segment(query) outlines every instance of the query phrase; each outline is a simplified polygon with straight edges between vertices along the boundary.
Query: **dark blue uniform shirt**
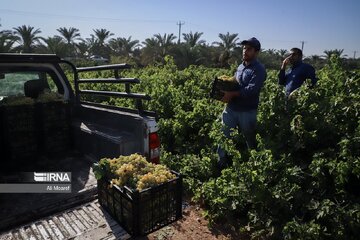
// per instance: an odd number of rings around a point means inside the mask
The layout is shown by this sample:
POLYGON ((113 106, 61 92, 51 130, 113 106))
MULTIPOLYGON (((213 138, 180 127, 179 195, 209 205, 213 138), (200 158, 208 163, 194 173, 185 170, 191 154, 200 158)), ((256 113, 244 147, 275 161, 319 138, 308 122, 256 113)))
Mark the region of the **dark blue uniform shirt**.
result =
POLYGON ((266 78, 266 72, 264 67, 259 61, 255 59, 246 66, 245 67, 244 63, 240 64, 235 74, 236 79, 239 85, 240 96, 233 98, 228 104, 229 108, 235 111, 248 111, 257 109, 259 102, 259 97, 260 91, 266 78))
POLYGON ((304 63, 301 61, 296 64, 294 64, 285 74, 285 70, 280 70, 278 77, 279 79, 279 84, 285 86, 286 95, 288 96, 289 94, 301 86, 306 79, 311 79, 312 84, 314 87, 315 83, 316 85, 317 79, 315 75, 315 70, 311 65, 304 63))

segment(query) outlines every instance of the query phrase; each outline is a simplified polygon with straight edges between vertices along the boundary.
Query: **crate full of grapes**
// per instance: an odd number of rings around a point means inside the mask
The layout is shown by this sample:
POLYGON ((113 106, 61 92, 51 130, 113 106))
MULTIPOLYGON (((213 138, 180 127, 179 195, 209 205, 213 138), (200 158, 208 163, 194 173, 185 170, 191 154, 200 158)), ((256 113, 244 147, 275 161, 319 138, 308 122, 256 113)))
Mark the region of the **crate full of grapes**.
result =
POLYGON ((211 84, 210 97, 217 100, 221 100, 222 99, 224 95, 223 91, 234 91, 238 90, 240 86, 235 77, 233 77, 222 75, 224 76, 217 77, 213 80, 211 84))
POLYGON ((138 154, 133 154, 129 156, 122 156, 112 159, 105 158, 94 164, 93 169, 98 182, 98 195, 100 204, 127 232, 133 236, 139 236, 148 234, 181 218, 182 216, 182 179, 181 175, 168 169, 164 165, 150 163, 142 156, 138 154))
POLYGON ((0 104, 0 133, 1 137, 0 142, 2 147, 1 152, 9 164, 14 160, 24 160, 36 156, 38 147, 36 139, 37 137, 37 124, 35 120, 34 100, 24 96, 12 96, 4 99, 0 104))

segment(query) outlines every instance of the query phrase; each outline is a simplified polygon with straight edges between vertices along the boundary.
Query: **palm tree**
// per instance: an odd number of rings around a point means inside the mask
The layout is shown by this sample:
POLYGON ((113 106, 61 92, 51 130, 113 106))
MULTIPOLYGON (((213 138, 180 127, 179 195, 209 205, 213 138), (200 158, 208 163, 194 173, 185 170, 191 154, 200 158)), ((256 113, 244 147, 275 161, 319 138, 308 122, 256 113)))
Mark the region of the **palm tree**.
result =
POLYGON ((277 50, 275 49, 269 49, 265 51, 266 53, 272 56, 276 54, 277 54, 277 50))
POLYGON ((335 49, 333 50, 325 50, 324 52, 325 56, 324 57, 329 60, 330 59, 332 55, 334 55, 340 58, 345 57, 348 55, 343 55, 344 49, 335 49))
POLYGON ((222 52, 219 57, 219 61, 221 66, 223 67, 227 65, 228 65, 229 60, 232 58, 232 53, 238 45, 237 41, 239 40, 238 35, 239 34, 231 34, 228 32, 225 34, 220 33, 218 37, 222 40, 219 42, 212 42, 220 48, 222 52))
POLYGON ((196 45, 201 45, 205 44, 205 40, 200 40, 200 39, 203 34, 203 32, 197 32, 193 33, 191 32, 189 33, 183 33, 183 35, 186 45, 187 43, 190 47, 194 47, 196 45))
POLYGON ((283 60, 286 56, 287 55, 289 54, 288 50, 284 49, 281 49, 277 51, 277 53, 283 60))
POLYGON ((128 38, 124 38, 120 37, 115 39, 116 38, 114 38, 109 41, 109 45, 111 49, 115 52, 120 55, 127 56, 129 56, 134 52, 135 48, 139 46, 139 41, 137 40, 131 40, 131 36, 128 38))
POLYGON ((105 29, 93 29, 93 30, 95 34, 94 36, 95 36, 97 42, 100 46, 104 46, 106 44, 106 40, 110 37, 114 35, 114 34, 109 31, 105 29))
POLYGON ((319 69, 323 67, 325 63, 325 60, 321 57, 323 56, 316 55, 312 55, 304 59, 304 61, 309 63, 315 67, 315 68, 319 69))
POLYGON ((3 30, 5 31, 0 31, 0 52, 6 53, 8 52, 12 52, 14 51, 14 47, 13 46, 18 39, 18 37, 14 35, 14 34, 12 31, 8 30, 3 30))
POLYGON ((83 45, 83 47, 87 46, 87 49, 88 55, 96 54, 97 50, 98 52, 99 47, 96 37, 92 34, 91 33, 90 38, 86 38, 82 45, 83 45))
POLYGON ((105 29, 93 29, 93 30, 95 34, 91 34, 91 39, 90 39, 92 42, 91 49, 92 47, 92 53, 98 55, 109 58, 110 56, 111 50, 108 45, 107 42, 107 41, 110 37, 114 35, 114 34, 109 31, 105 29))
POLYGON ((61 57, 65 57, 67 45, 67 43, 65 43, 62 37, 58 36, 55 35, 55 36, 44 39, 42 40, 46 43, 46 47, 47 53, 52 53, 57 55, 61 57))
POLYGON ((93 30, 95 34, 90 34, 91 38, 87 38, 87 41, 89 45, 90 49, 89 49, 92 54, 99 55, 105 57, 110 57, 111 50, 108 45, 107 41, 110 37, 114 35, 114 34, 109 31, 105 29, 93 29, 93 30))
POLYGON ((174 42, 173 42, 176 38, 176 36, 175 35, 171 33, 172 34, 164 34, 163 36, 159 33, 154 35, 155 39, 157 39, 158 42, 160 47, 160 53, 161 57, 165 57, 169 52, 170 47, 174 45, 174 42))
POLYGON ((67 49, 65 50, 66 54, 66 55, 71 56, 77 55, 76 46, 75 40, 81 40, 80 35, 79 29, 71 27, 70 28, 62 27, 60 28, 57 29, 57 30, 61 35, 63 37, 67 44, 67 49))
POLYGON ((176 45, 173 51, 174 59, 177 66, 181 69, 183 69, 191 65, 199 65, 205 62, 205 58, 203 54, 203 51, 206 47, 202 45, 196 45, 192 47, 188 44, 184 43, 186 44, 180 44, 176 45))
POLYGON ((34 27, 23 25, 16 28, 12 28, 15 30, 15 33, 18 37, 17 41, 20 45, 19 48, 22 52, 26 52, 29 53, 33 52, 36 45, 40 43, 40 39, 43 39, 37 35, 41 33, 41 29, 34 29, 34 27))
POLYGON ((219 36, 219 38, 222 40, 219 42, 214 42, 212 43, 224 49, 222 50, 226 51, 231 52, 231 51, 238 46, 237 41, 239 40, 238 35, 239 34, 231 34, 228 32, 225 34, 220 33, 219 36))
POLYGON ((75 43, 75 40, 81 40, 80 35, 79 29, 71 27, 70 28, 62 27, 61 27, 57 29, 57 30, 66 41, 68 45, 71 45, 75 43))
POLYGON ((146 65, 157 62, 159 59, 160 61, 160 44, 157 38, 153 37, 152 38, 148 38, 144 41, 141 43, 145 46, 142 49, 142 56, 143 64, 146 65))
POLYGON ((91 52, 91 44, 90 46, 89 41, 85 40, 81 40, 80 42, 76 44, 77 48, 78 54, 80 57, 85 57, 90 54, 88 53, 91 52))

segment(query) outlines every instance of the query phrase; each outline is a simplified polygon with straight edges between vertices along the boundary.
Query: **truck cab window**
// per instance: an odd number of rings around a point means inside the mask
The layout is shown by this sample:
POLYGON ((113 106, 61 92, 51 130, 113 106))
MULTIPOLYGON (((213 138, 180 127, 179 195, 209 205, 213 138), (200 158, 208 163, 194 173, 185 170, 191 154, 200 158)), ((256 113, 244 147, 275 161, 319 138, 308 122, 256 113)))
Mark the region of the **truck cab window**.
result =
POLYGON ((11 96, 25 96, 35 98, 40 94, 45 91, 49 92, 54 92, 62 94, 63 92, 62 88, 59 89, 54 80, 53 76, 47 72, 43 71, 33 71, 29 72, 19 71, 0 71, 0 98, 11 96))

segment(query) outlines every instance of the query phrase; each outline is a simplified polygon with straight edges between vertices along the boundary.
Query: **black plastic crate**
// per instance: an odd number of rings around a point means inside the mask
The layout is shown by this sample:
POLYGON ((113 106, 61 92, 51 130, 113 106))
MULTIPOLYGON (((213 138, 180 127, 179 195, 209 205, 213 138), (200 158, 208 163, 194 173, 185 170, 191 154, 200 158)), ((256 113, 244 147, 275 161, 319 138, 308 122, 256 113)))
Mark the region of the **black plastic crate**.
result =
POLYGON ((6 132, 15 132, 30 131, 34 131, 36 130, 35 119, 35 114, 34 105, 18 105, 14 106, 6 106, 2 107, 2 126, 6 132))
POLYGON ((64 132, 63 134, 59 135, 55 135, 52 137, 46 136, 44 137, 45 143, 42 148, 42 153, 49 156, 60 155, 66 154, 71 148, 71 145, 70 136, 66 136, 64 132))
POLYGON ((224 94, 222 91, 235 91, 239 89, 239 84, 235 81, 224 81, 216 77, 212 82, 211 84, 210 97, 217 100, 221 100, 223 98, 224 94))
POLYGON ((110 181, 102 179, 98 181, 98 195, 101 206, 108 211, 111 216, 132 236, 143 236, 159 229, 181 218, 182 216, 182 176, 175 172, 171 172, 176 175, 176 178, 160 185, 140 191, 134 190, 127 187, 119 187, 115 185, 111 186, 110 181))
POLYGON ((45 130, 60 129, 68 128, 70 124, 70 107, 69 103, 67 103, 60 101, 52 101, 54 102, 38 103, 36 105, 38 109, 38 115, 42 117, 39 120, 41 121, 43 129, 45 130))
POLYGON ((1 118, 1 127, 0 125, 2 151, 1 152, 4 157, 5 163, 23 160, 24 159, 30 159, 34 158, 37 154, 37 128, 35 120, 35 116, 34 105, 16 105, 12 106, 0 106, 1 118))
POLYGON ((39 127, 39 152, 46 155, 50 156, 65 153, 69 150, 71 146, 70 125, 70 104, 60 101, 51 101, 53 102, 36 103, 37 119, 39 127))
POLYGON ((2 153, 5 162, 2 162, 2 164, 7 163, 13 163, 18 162, 24 160, 31 161, 37 154, 37 150, 38 146, 36 140, 36 132, 32 131, 26 131, 22 132, 10 132, 10 135, 5 136, 2 143, 3 145, 3 149, 2 153))

